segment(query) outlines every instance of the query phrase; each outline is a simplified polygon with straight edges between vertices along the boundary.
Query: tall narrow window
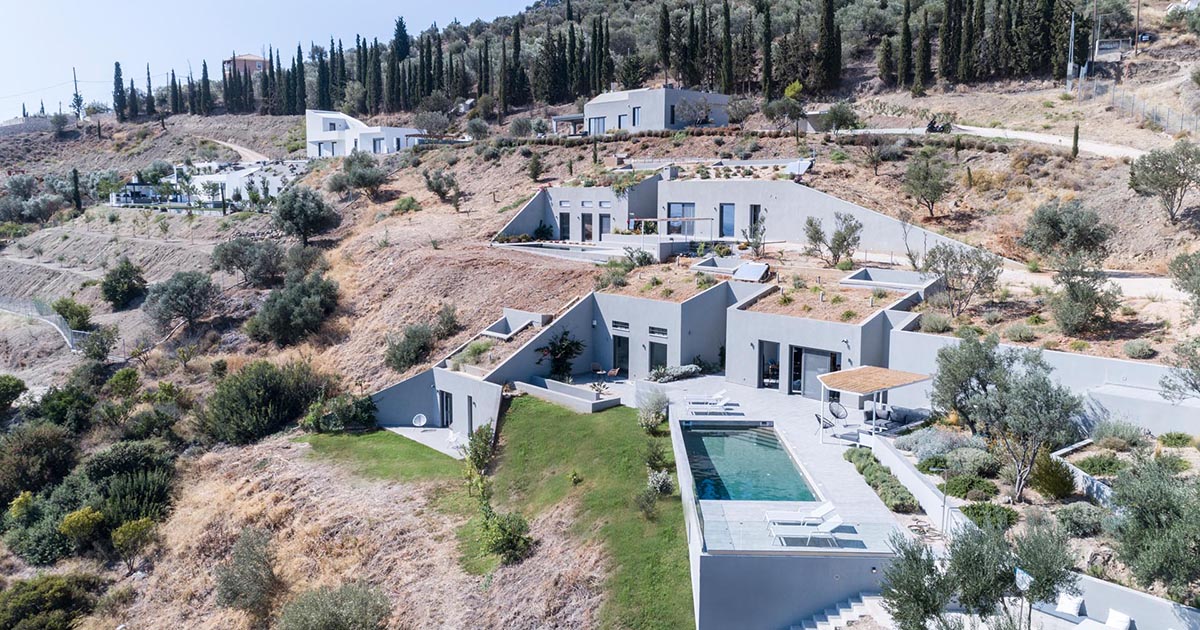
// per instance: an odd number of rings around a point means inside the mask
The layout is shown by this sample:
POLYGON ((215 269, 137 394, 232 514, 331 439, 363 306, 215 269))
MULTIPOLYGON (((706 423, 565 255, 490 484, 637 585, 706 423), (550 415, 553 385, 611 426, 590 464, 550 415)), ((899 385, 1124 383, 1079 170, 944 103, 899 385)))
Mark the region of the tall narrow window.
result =
POLYGON ((632 107, 632 126, 635 128, 641 125, 641 107, 632 107))
POLYGON ((735 236, 735 205, 731 203, 722 203, 719 207, 719 228, 720 226, 719 236, 723 238, 735 236))

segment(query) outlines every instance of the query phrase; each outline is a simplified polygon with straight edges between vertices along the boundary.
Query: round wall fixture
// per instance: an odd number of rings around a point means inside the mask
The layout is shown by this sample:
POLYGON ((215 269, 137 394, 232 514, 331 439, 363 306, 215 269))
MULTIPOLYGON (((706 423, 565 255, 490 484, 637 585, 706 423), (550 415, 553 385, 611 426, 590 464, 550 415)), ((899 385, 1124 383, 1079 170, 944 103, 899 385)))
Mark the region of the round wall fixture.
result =
POLYGON ((420 412, 413 417, 412 422, 413 426, 418 427, 422 427, 426 425, 427 419, 425 415, 420 412))

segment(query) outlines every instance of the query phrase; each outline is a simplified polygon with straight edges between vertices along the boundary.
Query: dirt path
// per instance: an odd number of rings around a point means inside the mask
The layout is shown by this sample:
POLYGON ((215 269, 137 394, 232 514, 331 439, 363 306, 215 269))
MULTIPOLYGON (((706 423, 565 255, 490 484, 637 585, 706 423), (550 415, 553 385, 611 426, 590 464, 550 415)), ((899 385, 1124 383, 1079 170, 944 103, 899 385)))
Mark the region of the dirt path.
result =
POLYGON ((242 161, 247 162, 267 162, 272 160, 263 154, 248 148, 212 138, 206 136, 206 139, 236 151, 241 157, 242 161))
MULTIPOLYGON (((1073 143, 1070 137, 1001 128, 981 127, 953 124, 954 132, 988 138, 998 138, 1019 140, 1069 149, 1073 143)), ((1104 157, 1121 158, 1136 158, 1146 153, 1145 151, 1126 146, 1081 139, 1079 143, 1079 151, 1090 153, 1104 157)), ((914 127, 908 128, 901 127, 897 128, 879 128, 851 130, 842 133, 861 135, 926 135, 927 131, 922 127, 914 127)))

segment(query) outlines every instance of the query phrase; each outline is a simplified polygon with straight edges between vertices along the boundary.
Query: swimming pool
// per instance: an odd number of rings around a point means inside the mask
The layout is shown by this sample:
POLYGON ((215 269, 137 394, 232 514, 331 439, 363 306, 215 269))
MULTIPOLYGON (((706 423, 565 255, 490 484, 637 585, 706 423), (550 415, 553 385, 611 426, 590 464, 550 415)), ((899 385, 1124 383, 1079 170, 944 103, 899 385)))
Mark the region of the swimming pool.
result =
POLYGON ((695 485, 697 497, 703 500, 765 501, 815 501, 816 497, 810 485, 793 460, 771 426, 720 426, 709 424, 690 423, 681 427, 684 444, 695 485))

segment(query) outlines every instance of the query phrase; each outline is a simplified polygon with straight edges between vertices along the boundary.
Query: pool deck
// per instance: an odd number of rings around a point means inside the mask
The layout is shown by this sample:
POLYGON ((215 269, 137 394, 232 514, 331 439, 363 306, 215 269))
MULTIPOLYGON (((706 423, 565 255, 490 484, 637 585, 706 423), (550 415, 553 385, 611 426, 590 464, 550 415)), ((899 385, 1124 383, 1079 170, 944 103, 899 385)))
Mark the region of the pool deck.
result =
POLYGON ((822 444, 814 414, 821 412, 822 403, 815 400, 731 384, 721 376, 707 376, 659 386, 671 397, 671 423, 690 420, 718 423, 724 420, 773 420, 776 432, 819 496, 817 502, 703 500, 698 502, 703 522, 705 549, 708 553, 749 552, 892 553, 888 540, 892 532, 902 529, 898 521, 842 454, 849 447, 826 435, 822 444), (840 546, 834 548, 828 540, 812 540, 812 546, 806 546, 803 539, 788 538, 785 544, 771 535, 765 516, 766 511, 816 508, 822 501, 831 501, 845 523, 835 531, 840 546), (742 415, 724 418, 690 416, 684 397, 709 396, 722 390, 731 401, 738 403, 742 415))

